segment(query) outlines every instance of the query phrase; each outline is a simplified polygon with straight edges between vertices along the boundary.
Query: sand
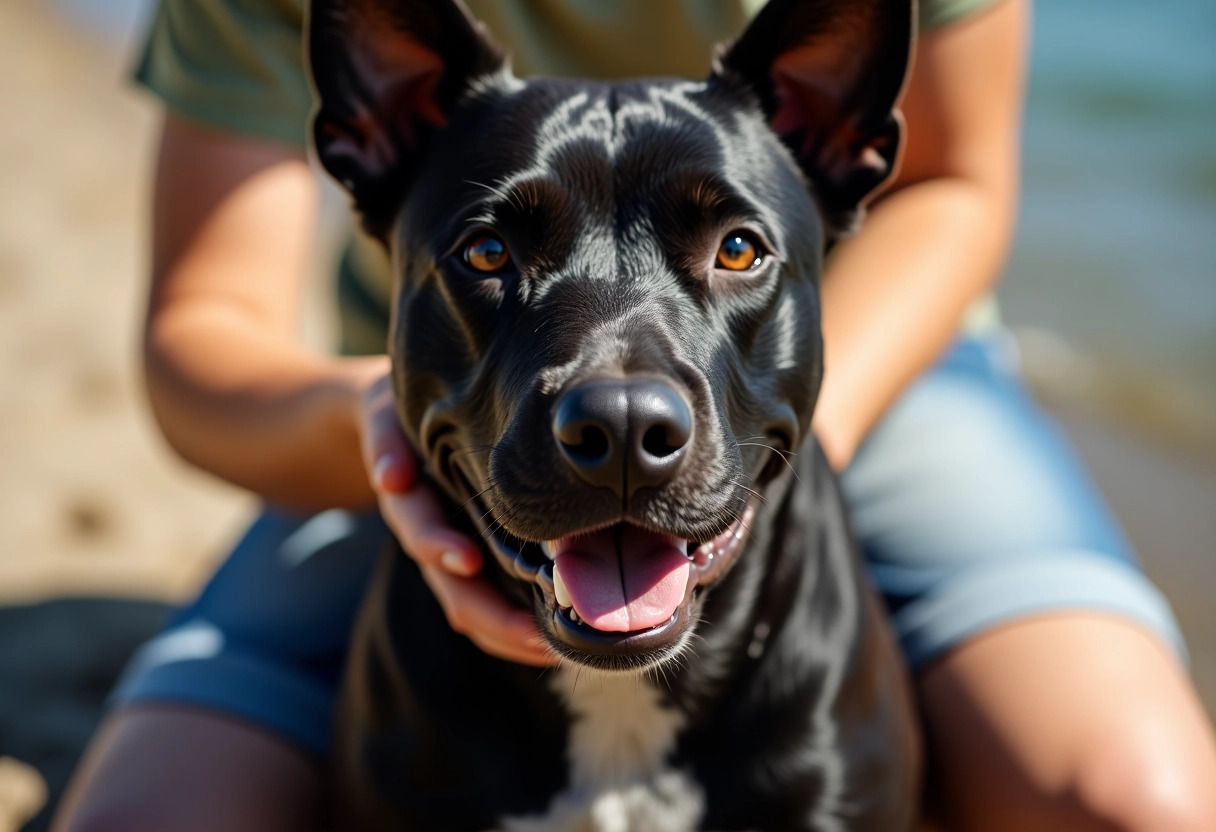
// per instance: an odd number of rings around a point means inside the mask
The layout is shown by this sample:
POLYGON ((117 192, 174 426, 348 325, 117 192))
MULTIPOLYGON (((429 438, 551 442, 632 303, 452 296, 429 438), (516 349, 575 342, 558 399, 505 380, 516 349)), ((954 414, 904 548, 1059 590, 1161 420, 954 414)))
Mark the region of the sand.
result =
POLYGON ((67 593, 182 597, 201 578, 250 503, 235 490, 190 469, 166 452, 142 398, 136 357, 145 267, 144 197, 149 181, 157 114, 154 104, 123 82, 123 59, 81 38, 33 1, 11 0, 0 5, 0 98, 6 117, 0 136, 0 363, 0 518, 7 533, 0 545, 0 597, 9 602, 67 593))
POLYGON ((48 598, 183 599, 203 580, 253 507, 249 497, 176 461, 159 438, 141 395, 136 356, 144 268, 143 199, 149 178, 157 114, 153 104, 122 83, 123 60, 71 32, 34 0, 0 2, 0 104, 5 116, 0 143, 0 527, 6 530, 0 545, 0 832, 17 828, 15 820, 43 802, 45 786, 16 761, 37 764, 56 794, 99 714, 101 698, 126 654, 159 621, 165 607, 145 601, 57 601, 48 606, 25 606, 48 598))
MULTIPOLYGON (((145 268, 144 195, 147 191, 157 118, 155 105, 123 82, 124 59, 79 35, 34 0, 0 2, 0 101, 6 120, 0 135, 0 496, 0 756, 0 832, 11 829, 45 798, 43 779, 55 796, 100 713, 101 699, 130 648, 154 628, 170 602, 184 599, 203 580, 253 510, 250 498, 176 460, 159 438, 141 393, 137 361, 137 336, 145 268)), ((1216 707, 1216 623, 1210 598, 1216 587, 1216 567, 1211 556, 1216 533, 1216 464, 1131 432, 1108 417, 1059 404, 1062 416, 1145 556, 1147 569, 1175 603, 1190 641, 1196 678, 1210 708, 1216 707)), ((43 828, 45 811, 31 828, 43 828)))

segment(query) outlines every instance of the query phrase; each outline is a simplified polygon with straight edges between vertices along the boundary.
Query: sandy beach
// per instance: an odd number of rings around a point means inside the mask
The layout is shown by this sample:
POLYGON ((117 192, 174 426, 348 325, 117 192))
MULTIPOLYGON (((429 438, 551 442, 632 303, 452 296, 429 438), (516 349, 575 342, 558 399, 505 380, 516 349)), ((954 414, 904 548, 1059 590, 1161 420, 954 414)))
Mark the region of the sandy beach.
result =
MULTIPOLYGON (((0 832, 12 829, 45 798, 37 783, 44 779, 53 799, 100 712, 101 698, 129 649, 157 624, 168 604, 188 597, 207 575, 254 509, 251 498, 177 461, 160 439, 142 397, 136 352, 145 268, 145 205, 157 118, 155 104, 124 82, 125 58, 76 32, 36 0, 0 2, 0 101, 7 119, 0 133, 0 375, 0 545, 0 832), (38 777, 14 761, 42 768, 38 777)), ((1216 563, 1216 459, 1165 439, 1150 438, 1106 413, 1096 412, 1058 392, 1048 398, 1128 528, 1150 574, 1174 603, 1189 641, 1195 677, 1211 711, 1216 711, 1216 563)), ((45 811, 28 829, 44 829, 45 811)))
MULTIPOLYGON (((38 765, 54 796, 65 781, 81 743, 94 727, 105 691, 125 656, 163 617, 164 607, 142 599, 180 600, 199 585, 252 508, 251 499, 175 460, 159 439, 140 393, 137 347, 144 265, 143 208, 157 114, 152 104, 123 83, 124 59, 74 32, 35 0, 0 3, 0 100, 7 118, 0 142, 0 522, 6 532, 0 546, 0 832, 8 832, 46 797, 43 786, 21 763, 38 765), (62 598, 110 600, 29 605, 62 598)), ((28 829, 45 829, 45 811, 28 829)))

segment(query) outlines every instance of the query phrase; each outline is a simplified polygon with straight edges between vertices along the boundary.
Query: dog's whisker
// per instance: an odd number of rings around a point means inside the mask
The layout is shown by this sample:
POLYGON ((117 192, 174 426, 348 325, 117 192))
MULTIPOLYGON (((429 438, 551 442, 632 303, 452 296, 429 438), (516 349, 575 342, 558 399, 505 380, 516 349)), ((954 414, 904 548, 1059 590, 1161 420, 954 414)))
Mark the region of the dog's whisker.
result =
POLYGON ((768 499, 761 493, 741 483, 736 479, 732 479, 731 483, 737 487, 747 492, 755 497, 764 504, 768 505, 768 499))
POLYGON ((742 442, 736 444, 740 447, 761 447, 769 450, 776 454, 786 465, 797 481, 801 481, 797 471, 788 459, 797 455, 794 451, 783 451, 768 444, 756 442, 742 442))
MULTIPOLYGON (((491 490, 494 487, 493 483, 470 497, 462 504, 462 508, 467 510, 472 503, 491 490)), ((484 519, 485 515, 484 513, 480 519, 484 519)), ((485 513, 488 514, 489 510, 485 513)))
POLYGON ((514 204, 514 199, 512 195, 504 190, 500 187, 477 181, 467 179, 463 181, 467 184, 482 188, 501 199, 509 205, 514 204))
POLYGON ((794 457, 798 455, 796 451, 781 449, 763 442, 751 441, 762 437, 752 437, 751 439, 737 442, 737 446, 742 447, 762 447, 774 452, 784 457, 794 457))

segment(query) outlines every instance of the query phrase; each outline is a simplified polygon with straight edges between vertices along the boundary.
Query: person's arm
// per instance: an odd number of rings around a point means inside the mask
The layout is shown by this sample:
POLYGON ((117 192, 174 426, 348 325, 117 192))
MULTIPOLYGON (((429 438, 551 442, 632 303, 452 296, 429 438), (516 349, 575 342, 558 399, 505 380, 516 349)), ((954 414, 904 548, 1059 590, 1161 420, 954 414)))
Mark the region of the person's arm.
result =
POLYGON ((335 358, 304 348, 297 337, 299 302, 315 220, 315 182, 303 155, 286 145, 197 125, 169 116, 164 125, 154 195, 152 284, 144 340, 146 386, 158 424, 175 451, 198 466, 280 505, 302 509, 348 506, 369 508, 377 503, 408 554, 418 562, 453 626, 491 654, 541 665, 551 660, 538 639, 531 613, 513 606, 483 580, 472 577, 483 564, 476 544, 455 530, 430 489, 416 480, 415 460, 399 428, 389 386, 387 357, 335 358))
POLYGON ((862 440, 907 384, 936 360, 954 337, 969 305, 992 288, 1004 264, 1015 224, 1019 173, 1019 140, 1026 58, 1028 0, 999 0, 993 8, 960 23, 927 33, 920 40, 902 107, 907 123, 907 143, 901 170, 891 187, 873 205, 859 235, 837 246, 822 285, 826 374, 813 426, 833 466, 843 470, 862 440))
POLYGON ((153 211, 152 281, 144 338, 145 378, 151 406, 166 439, 181 456, 207 471, 283 505, 302 509, 335 506, 371 506, 375 500, 359 453, 358 406, 363 390, 388 367, 385 359, 338 359, 307 350, 297 340, 298 308, 314 229, 317 197, 314 178, 302 153, 286 145, 196 125, 168 115, 165 121, 156 171, 153 211))

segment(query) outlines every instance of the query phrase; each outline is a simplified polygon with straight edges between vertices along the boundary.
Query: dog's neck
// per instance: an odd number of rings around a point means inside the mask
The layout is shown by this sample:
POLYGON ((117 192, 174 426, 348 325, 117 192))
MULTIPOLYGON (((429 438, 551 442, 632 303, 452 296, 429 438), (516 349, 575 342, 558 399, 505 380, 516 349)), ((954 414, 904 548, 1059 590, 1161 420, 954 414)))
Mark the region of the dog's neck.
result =
MULTIPOLYGON (((673 832, 696 829, 705 811, 705 794, 688 773, 671 764, 682 731, 704 716, 701 705, 715 700, 734 680, 742 662, 753 662, 761 658, 767 634, 768 620, 754 615, 764 576, 770 572, 770 542, 764 534, 756 534, 734 568, 715 587, 701 624, 695 660, 650 673, 604 673, 570 665, 562 666, 548 683, 570 715, 566 753, 570 768, 568 786, 555 797, 544 815, 506 820, 504 832, 550 832, 554 830, 673 832)), ((776 504, 785 499, 789 485, 783 476, 767 490, 776 504)), ((762 528, 770 521, 762 517, 757 522, 762 528)))
POLYGON ((686 721, 685 716, 646 679, 635 673, 602 673, 569 666, 559 669, 550 685, 569 709, 571 716, 569 747, 571 782, 574 787, 620 785, 633 781, 663 765, 686 721))
POLYGON ((567 666, 555 672, 550 685, 571 713, 567 749, 570 771, 568 786, 554 798, 547 811, 539 816, 508 819, 504 824, 505 832, 546 832, 572 829, 600 832, 619 830, 694 830, 704 812, 704 795, 687 774, 672 767, 669 761, 686 718, 683 713, 646 679, 637 674, 603 673, 567 666))

